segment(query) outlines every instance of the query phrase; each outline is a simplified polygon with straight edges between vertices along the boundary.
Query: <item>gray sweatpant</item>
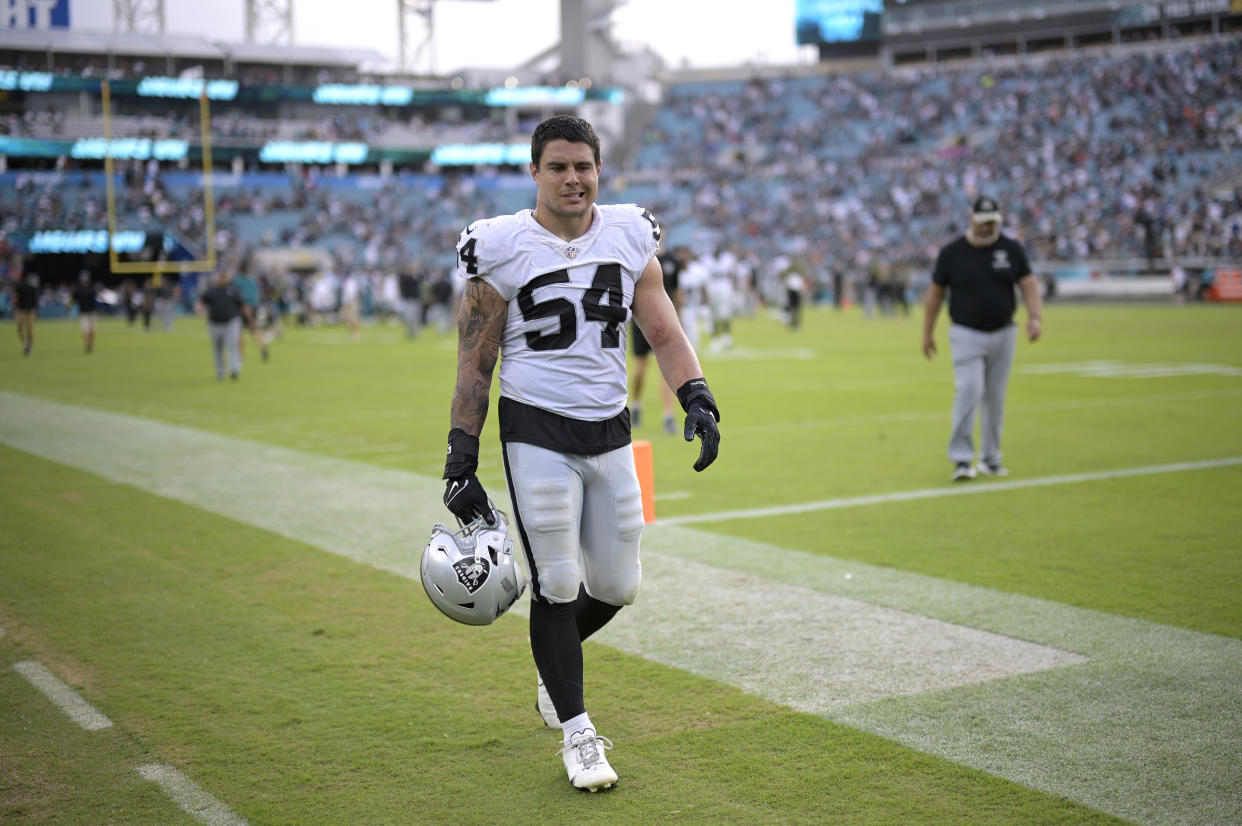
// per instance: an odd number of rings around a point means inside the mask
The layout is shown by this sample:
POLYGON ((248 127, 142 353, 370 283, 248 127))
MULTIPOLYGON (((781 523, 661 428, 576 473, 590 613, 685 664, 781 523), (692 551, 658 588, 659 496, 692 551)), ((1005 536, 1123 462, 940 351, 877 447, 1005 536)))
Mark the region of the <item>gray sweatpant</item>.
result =
POLYGON ((974 458, 973 434, 977 410, 981 409, 981 440, 980 461, 995 464, 1001 463, 1001 440, 1006 392, 1017 340, 1017 327, 1012 324, 997 331, 985 332, 953 323, 948 330, 954 370, 955 395, 952 416, 952 431, 948 449, 948 457, 952 463, 972 462, 974 458))
POLYGON ((208 322, 208 329, 213 351, 217 379, 223 379, 225 374, 225 354, 227 350, 228 366, 228 372, 232 375, 239 374, 241 365, 240 348, 240 341, 242 322, 239 316, 225 323, 218 323, 208 322))

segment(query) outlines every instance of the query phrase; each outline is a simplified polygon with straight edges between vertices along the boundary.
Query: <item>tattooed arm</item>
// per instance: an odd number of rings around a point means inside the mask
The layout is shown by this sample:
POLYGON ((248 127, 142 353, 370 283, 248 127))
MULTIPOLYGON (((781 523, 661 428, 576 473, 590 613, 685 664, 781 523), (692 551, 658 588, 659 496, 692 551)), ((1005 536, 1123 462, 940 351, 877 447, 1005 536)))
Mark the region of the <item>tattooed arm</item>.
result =
POLYGON ((507 318, 508 305, 496 290, 479 278, 470 278, 459 306, 458 323, 459 332, 457 381, 451 408, 451 428, 458 428, 475 437, 480 434, 488 411, 490 390, 493 372, 498 356, 503 329, 507 318))

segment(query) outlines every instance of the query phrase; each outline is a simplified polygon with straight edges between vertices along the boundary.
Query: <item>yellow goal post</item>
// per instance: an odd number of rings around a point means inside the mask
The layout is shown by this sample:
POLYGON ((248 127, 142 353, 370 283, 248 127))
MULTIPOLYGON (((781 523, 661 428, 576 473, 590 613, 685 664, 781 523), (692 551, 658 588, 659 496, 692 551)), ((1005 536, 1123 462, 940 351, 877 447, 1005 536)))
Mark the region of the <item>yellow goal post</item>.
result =
POLYGON ((101 83, 101 93, 105 148, 104 159, 109 240, 109 261, 111 272, 118 274, 141 274, 203 272, 215 271, 217 263, 215 240, 215 208, 212 181, 213 177, 210 126, 210 112, 205 83, 199 97, 203 180, 205 259, 184 261, 121 261, 113 241, 118 233, 112 145, 112 128, 111 95, 109 81, 105 78, 101 83))

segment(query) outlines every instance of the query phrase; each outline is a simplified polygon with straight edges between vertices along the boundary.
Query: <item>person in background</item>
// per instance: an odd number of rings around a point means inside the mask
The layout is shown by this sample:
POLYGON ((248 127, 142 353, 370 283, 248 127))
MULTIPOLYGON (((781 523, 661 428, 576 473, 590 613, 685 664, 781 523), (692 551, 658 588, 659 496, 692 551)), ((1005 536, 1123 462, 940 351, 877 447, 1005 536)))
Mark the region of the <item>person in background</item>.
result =
POLYGON ((122 283, 120 292, 122 304, 126 315, 127 325, 132 326, 137 318, 138 308, 142 300, 141 291, 132 279, 127 279, 122 283))
POLYGON ((254 315, 252 327, 256 342, 260 349, 261 360, 265 363, 270 360, 270 345, 283 335, 283 315, 280 304, 280 288, 270 277, 260 276, 259 281, 260 300, 254 315))
POLYGON ((96 328, 96 320, 98 301, 98 289, 88 270, 82 270, 79 275, 78 283, 75 287, 69 302, 77 306, 79 326, 84 340, 85 353, 92 354, 96 328))
POLYGON ((785 307, 787 324, 793 332, 801 327, 803 302, 808 286, 806 275, 806 266, 799 258, 790 260, 788 267, 782 272, 782 278, 785 289, 785 307))
POLYGON ((155 311, 159 292, 162 287, 164 276, 160 273, 156 273, 146 281, 141 291, 141 299, 138 309, 142 317, 143 333, 151 333, 151 318, 155 311))
POLYGON ((248 311, 244 302, 232 283, 232 274, 227 270, 220 270, 196 302, 196 313, 206 317, 209 336, 212 347, 217 380, 223 380, 226 369, 226 355, 228 376, 234 381, 239 380, 241 365, 240 342, 243 322, 248 311))
POLYGON ((410 267, 402 270, 398 277, 399 299, 399 311, 404 323, 407 339, 413 339, 417 337, 421 329, 423 312, 422 297, 424 275, 421 268, 410 267))
POLYGON ((362 287, 361 278, 353 267, 347 267, 341 283, 340 294, 340 309, 339 314, 341 322, 346 326, 351 339, 357 339, 360 331, 360 309, 362 297, 362 287))
POLYGON ((733 344, 731 323, 737 309, 737 273, 739 262, 736 255, 728 248, 717 250, 715 255, 709 257, 707 264, 711 276, 703 288, 711 319, 711 334, 709 349, 715 351, 730 349, 733 344))
POLYGON ((1022 243, 1001 232, 1002 213, 995 199, 980 196, 972 205, 968 231, 940 249, 925 303, 922 350, 928 360, 935 356, 934 326, 947 291, 949 302, 949 338, 953 361, 955 390, 948 455, 953 464, 952 479, 959 482, 975 477, 977 472, 1000 477, 1009 474, 1002 462, 1001 439, 1006 391, 1017 342, 1015 287, 1022 292, 1028 315, 1026 334, 1031 343, 1039 339, 1042 332, 1042 298, 1022 243), (975 414, 981 410, 981 446, 977 468, 973 465, 975 414))
POLYGON ((236 291, 242 302, 245 310, 244 321, 246 327, 239 341, 239 352, 244 356, 244 350, 245 342, 244 333, 248 331, 255 344, 262 350, 259 332, 256 324, 261 296, 259 284, 251 272, 254 265, 251 256, 246 256, 243 260, 241 266, 234 274, 232 280, 232 286, 236 291))
POLYGON ((31 353, 34 337, 34 329, 38 314, 40 277, 34 273, 24 273, 13 287, 13 305, 15 312, 17 333, 22 346, 23 356, 27 356, 31 353))
POLYGON ((156 292, 156 313, 165 332, 170 332, 172 328, 176 305, 180 291, 180 285, 178 280, 167 275, 162 275, 156 292))
MULTIPOLYGON (((643 407, 642 398, 645 378, 652 350, 651 346, 636 322, 631 321, 631 333, 633 344, 634 364, 631 376, 630 411, 632 428, 640 428, 643 407)), ((681 291, 679 283, 679 274, 688 251, 683 248, 679 248, 658 257, 661 268, 663 284, 680 318, 681 306, 681 291)), ((661 380, 659 383, 663 410, 663 429, 666 434, 674 434, 676 429, 674 414, 674 393, 667 383, 661 380)))

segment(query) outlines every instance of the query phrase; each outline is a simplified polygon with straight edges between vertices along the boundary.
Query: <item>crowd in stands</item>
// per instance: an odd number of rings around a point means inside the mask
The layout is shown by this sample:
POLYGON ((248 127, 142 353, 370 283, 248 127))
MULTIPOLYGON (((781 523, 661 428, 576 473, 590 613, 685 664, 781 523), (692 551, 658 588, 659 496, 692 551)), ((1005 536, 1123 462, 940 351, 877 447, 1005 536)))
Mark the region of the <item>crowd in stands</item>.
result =
MULTIPOLYGON (((1078 262, 1102 258, 1147 260, 1198 257, 1242 260, 1242 39, 1231 39, 1027 60, 987 61, 856 74, 823 74, 677 84, 669 88, 629 169, 605 168, 601 202, 638 202, 654 211, 670 243, 712 255, 726 247, 751 270, 773 269, 772 262, 804 261, 814 283, 908 281, 927 271, 937 248, 963 229, 969 202, 981 192, 1000 200, 1009 232, 1024 240, 1035 262, 1078 262)), ((392 273, 411 267, 437 274, 451 268, 457 233, 474 218, 533 206, 526 172, 408 174, 339 180, 331 172, 308 169, 252 175, 216 190, 217 242, 224 254, 240 258, 257 246, 314 246, 328 249, 342 268, 392 273)), ((50 229, 105 228, 104 190, 99 180, 70 173, 18 176, 14 188, 0 191, 0 236, 50 229)), ((129 164, 117 207, 140 228, 166 228, 189 246, 202 245, 206 229, 200 182, 152 164, 129 164)), ((312 124, 302 137, 333 140, 373 138, 386 122, 332 118, 312 124)), ((271 123, 239 111, 213 117, 213 134, 264 136, 271 123)), ((452 126, 483 141, 505 137, 504 125, 490 118, 452 126)), ((169 132, 197 126, 172 120, 169 132)))
POLYGON ((931 67, 873 74, 756 80, 744 84, 706 83, 676 88, 646 134, 635 180, 659 180, 655 199, 645 200, 669 227, 692 226, 707 238, 742 238, 769 258, 795 244, 812 244, 844 265, 881 254, 896 264, 925 267, 931 252, 964 223, 965 204, 982 191, 1003 203, 1009 228, 1027 243, 1034 259, 1068 261, 1102 258, 1242 256, 1242 199, 1236 176, 1242 171, 1242 41, 1236 39, 1176 49, 1097 56, 1069 55, 1036 64, 973 64, 960 68, 931 67), (1216 186, 1232 176, 1235 180, 1224 192, 1216 186))

